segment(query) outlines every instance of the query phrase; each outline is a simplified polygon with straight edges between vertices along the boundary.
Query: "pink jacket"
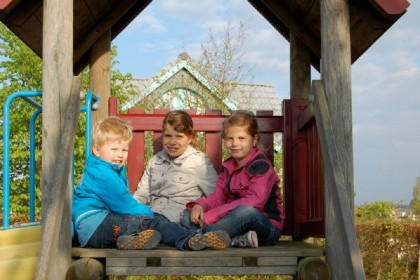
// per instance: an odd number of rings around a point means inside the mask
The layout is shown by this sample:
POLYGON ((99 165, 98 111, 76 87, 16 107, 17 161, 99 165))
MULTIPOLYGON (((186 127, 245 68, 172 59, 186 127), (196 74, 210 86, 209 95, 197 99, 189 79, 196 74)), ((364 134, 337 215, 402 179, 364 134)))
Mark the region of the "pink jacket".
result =
POLYGON ((241 205, 248 205, 257 209, 267 216, 272 224, 276 227, 282 230, 284 222, 284 212, 279 185, 280 181, 273 168, 270 162, 260 150, 254 149, 240 166, 235 169, 235 161, 232 157, 224 162, 222 171, 219 176, 215 190, 208 198, 199 198, 193 202, 187 203, 187 209, 191 210, 194 205, 198 204, 202 206, 205 212, 204 216, 207 224, 210 225, 215 223, 228 214, 233 209, 241 205))

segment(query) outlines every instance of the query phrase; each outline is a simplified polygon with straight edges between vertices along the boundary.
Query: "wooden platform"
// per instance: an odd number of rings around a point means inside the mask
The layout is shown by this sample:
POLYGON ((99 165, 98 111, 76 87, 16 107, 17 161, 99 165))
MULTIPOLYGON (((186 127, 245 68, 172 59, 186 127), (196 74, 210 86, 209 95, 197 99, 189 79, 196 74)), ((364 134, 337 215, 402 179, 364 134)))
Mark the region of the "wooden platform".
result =
POLYGON ((72 248, 72 256, 75 258, 93 258, 99 260, 105 260, 105 264, 106 275, 237 275, 268 274, 296 275, 298 262, 305 257, 320 257, 324 255, 324 248, 301 241, 281 241, 278 245, 256 248, 230 248, 226 250, 218 251, 214 250, 194 251, 181 251, 162 245, 153 250, 129 250, 107 249, 72 248))

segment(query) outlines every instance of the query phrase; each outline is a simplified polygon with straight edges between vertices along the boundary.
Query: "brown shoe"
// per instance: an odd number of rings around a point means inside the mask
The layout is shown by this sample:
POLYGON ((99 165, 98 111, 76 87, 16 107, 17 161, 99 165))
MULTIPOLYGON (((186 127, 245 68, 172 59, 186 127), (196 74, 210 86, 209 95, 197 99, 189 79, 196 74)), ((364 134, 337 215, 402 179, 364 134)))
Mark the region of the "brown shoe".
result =
POLYGON ((202 250, 208 248, 218 250, 223 250, 229 247, 231 242, 231 238, 227 232, 220 230, 212 232, 207 232, 203 234, 197 234, 191 237, 188 241, 188 247, 192 250, 197 251, 202 250))
POLYGON ((148 229, 140 232, 141 233, 130 235, 122 235, 118 237, 117 241, 117 245, 118 249, 128 250, 151 249, 155 248, 160 242, 162 237, 160 232, 156 231, 152 229, 148 229))

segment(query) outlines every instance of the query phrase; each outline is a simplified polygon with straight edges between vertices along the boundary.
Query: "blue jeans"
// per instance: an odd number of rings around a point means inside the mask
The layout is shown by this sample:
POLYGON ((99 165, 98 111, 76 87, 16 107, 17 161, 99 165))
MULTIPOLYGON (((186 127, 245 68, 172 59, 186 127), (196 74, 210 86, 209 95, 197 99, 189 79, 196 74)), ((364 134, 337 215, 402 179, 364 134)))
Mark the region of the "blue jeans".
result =
POLYGON ((151 217, 139 215, 124 215, 113 213, 107 214, 107 216, 97 229, 88 242, 86 247, 99 248, 115 248, 118 236, 135 234, 147 229, 153 229, 159 231, 162 235, 162 243, 174 247, 179 250, 185 250, 188 239, 197 233, 196 230, 188 229, 176 223, 169 221, 165 216, 155 213, 155 217, 151 217))
MULTIPOLYGON (((229 234, 231 238, 238 236, 252 230, 256 232, 258 236, 259 245, 273 245, 278 243, 281 234, 280 230, 272 225, 268 218, 258 210, 251 206, 245 205, 241 205, 234 209, 227 215, 214 224, 207 226, 201 229, 202 233, 219 230, 224 230, 229 234)), ((191 222, 191 214, 189 210, 184 210, 181 220, 182 225, 188 228, 196 230, 200 230, 200 226, 191 222)))

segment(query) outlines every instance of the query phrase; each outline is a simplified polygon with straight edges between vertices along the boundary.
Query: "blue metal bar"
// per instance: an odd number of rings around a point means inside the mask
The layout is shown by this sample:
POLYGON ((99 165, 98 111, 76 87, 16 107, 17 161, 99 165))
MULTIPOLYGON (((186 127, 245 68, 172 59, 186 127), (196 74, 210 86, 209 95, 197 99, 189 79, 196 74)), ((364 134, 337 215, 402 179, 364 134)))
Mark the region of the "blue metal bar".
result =
POLYGON ((42 105, 41 105, 37 102, 31 98, 29 97, 23 96, 22 98, 25 100, 34 107, 39 110, 42 111, 42 105))
POLYGON ((41 112, 41 110, 36 110, 31 117, 30 122, 30 176, 29 201, 30 203, 29 222, 34 222, 35 220, 35 152, 36 148, 35 141, 35 125, 36 119, 41 112))
POLYGON ((91 133, 90 135, 91 129, 91 121, 92 109, 95 105, 99 107, 99 96, 96 94, 92 94, 92 91, 88 91, 86 97, 86 103, 85 107, 86 115, 86 119, 85 140, 85 161, 86 163, 88 157, 91 153, 91 147, 90 149, 91 143, 91 133))
POLYGON ((3 126, 3 188, 3 229, 9 229, 9 218, 10 206, 9 202, 10 190, 9 178, 10 174, 10 142, 9 144, 10 136, 10 107, 13 100, 18 97, 28 97, 41 96, 43 92, 39 91, 21 91, 11 94, 5 101, 3 112, 3 119, 4 117, 3 126))
MULTIPOLYGON (((29 222, 35 222, 35 153, 36 149, 35 144, 35 127, 36 119, 42 111, 42 106, 30 97, 42 97, 42 91, 20 91, 12 94, 6 99, 3 111, 4 120, 3 123, 3 200, 3 229, 9 229, 10 217, 10 177, 10 111, 11 103, 15 98, 20 97, 26 101, 37 109, 31 117, 30 122, 30 175, 29 198, 30 205, 29 222)), ((90 131, 91 129, 91 115, 93 110, 99 107, 99 95, 93 94, 90 90, 87 94, 86 99, 85 106, 81 107, 80 110, 86 112, 85 145, 86 143, 85 156, 86 160, 91 153, 90 145, 91 141, 90 131)), ((74 178, 74 165, 73 163, 72 170, 74 178)), ((74 154, 72 161, 74 162, 74 154)), ((73 184, 74 186, 74 179, 73 177, 73 184)))

